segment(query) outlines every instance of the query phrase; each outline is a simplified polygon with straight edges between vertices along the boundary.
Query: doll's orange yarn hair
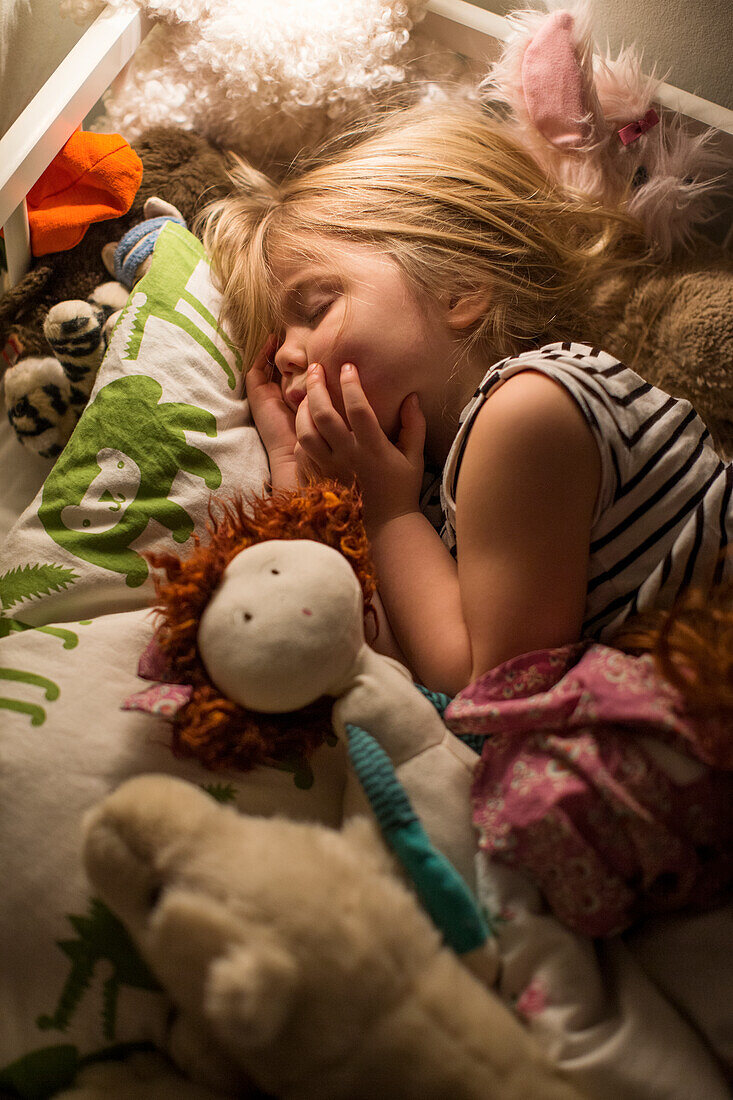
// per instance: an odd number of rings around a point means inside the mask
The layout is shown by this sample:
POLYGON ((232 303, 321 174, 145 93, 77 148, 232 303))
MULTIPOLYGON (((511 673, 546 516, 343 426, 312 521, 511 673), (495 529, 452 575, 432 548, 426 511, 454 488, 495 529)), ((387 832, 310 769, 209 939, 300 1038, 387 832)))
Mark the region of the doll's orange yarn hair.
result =
POLYGON ((233 767, 248 770, 261 764, 295 768, 333 733, 330 720, 332 700, 324 698, 292 714, 276 715, 250 711, 222 696, 209 678, 198 651, 197 634, 202 612, 218 585, 229 562, 244 548, 271 539, 313 539, 339 550, 353 567, 364 594, 365 616, 374 614, 371 601, 377 585, 362 519, 360 496, 355 488, 345 488, 334 482, 317 482, 299 490, 281 491, 245 502, 239 496, 229 501, 211 501, 206 540, 194 535, 192 552, 184 559, 169 553, 150 554, 149 561, 160 572, 155 576, 157 629, 155 639, 171 680, 192 685, 193 696, 174 718, 172 749, 177 755, 194 756, 208 768, 233 767))
POLYGON ((621 627, 611 641, 614 646, 632 654, 651 653, 659 671, 678 692, 690 711, 705 719, 700 725, 698 736, 707 762, 726 768, 733 768, 733 582, 728 582, 708 592, 697 589, 687 589, 671 610, 653 610, 636 616, 621 627))

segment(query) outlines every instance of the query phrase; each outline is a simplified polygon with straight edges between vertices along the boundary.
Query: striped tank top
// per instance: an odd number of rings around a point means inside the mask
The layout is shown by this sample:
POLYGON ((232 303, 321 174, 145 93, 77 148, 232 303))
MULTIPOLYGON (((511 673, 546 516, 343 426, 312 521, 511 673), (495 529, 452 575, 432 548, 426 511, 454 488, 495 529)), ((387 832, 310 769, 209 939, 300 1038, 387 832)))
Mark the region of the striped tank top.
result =
POLYGON ((601 483, 592 523, 588 580, 583 635, 605 642, 628 616, 655 607, 669 607, 682 589, 691 584, 708 588, 733 574, 733 559, 725 551, 733 530, 731 499, 733 467, 722 460, 712 446, 708 430, 688 402, 666 395, 602 350, 578 343, 555 343, 503 360, 492 367, 460 417, 460 426, 444 468, 441 487, 444 541, 455 555, 455 491, 468 435, 480 407, 506 379, 526 369, 539 371, 562 385, 576 401, 595 439, 601 458, 601 483))

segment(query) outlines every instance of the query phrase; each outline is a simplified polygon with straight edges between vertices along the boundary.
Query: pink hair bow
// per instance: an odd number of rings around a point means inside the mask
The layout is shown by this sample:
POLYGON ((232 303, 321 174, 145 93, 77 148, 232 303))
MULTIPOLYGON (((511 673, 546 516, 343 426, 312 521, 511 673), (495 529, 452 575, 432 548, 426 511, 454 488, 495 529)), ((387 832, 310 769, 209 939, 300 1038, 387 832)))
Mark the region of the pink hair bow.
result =
POLYGON ((650 108, 642 118, 625 126, 618 131, 619 136, 624 145, 628 145, 640 137, 656 125, 659 121, 659 117, 654 108, 650 108))

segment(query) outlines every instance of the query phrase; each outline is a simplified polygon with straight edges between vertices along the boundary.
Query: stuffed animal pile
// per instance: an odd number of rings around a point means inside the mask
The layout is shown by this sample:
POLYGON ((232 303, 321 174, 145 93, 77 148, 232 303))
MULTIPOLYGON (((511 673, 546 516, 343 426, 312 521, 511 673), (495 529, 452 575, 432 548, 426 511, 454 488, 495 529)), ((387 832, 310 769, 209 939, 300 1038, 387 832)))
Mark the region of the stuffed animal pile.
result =
POLYGON ((1 380, 7 413, 23 445, 45 458, 57 458, 85 406, 105 350, 111 316, 125 305, 131 281, 111 278, 103 256, 105 249, 155 213, 144 205, 153 197, 171 206, 179 218, 189 224, 208 201, 226 195, 229 186, 224 156, 203 139, 169 125, 148 130, 134 144, 143 165, 142 182, 126 215, 92 224, 76 247, 37 258, 27 275, 0 300, 0 352, 4 352, 6 372, 1 380))
MULTIPOLYGON (((190 1080, 162 1061, 89 1068, 67 1100, 263 1095, 287 1097, 567 1098, 580 1094, 541 1057, 527 1033, 490 992, 492 948, 454 873, 472 886, 469 758, 401 670, 364 647, 362 593, 348 570, 299 543, 272 541, 229 555, 206 597, 193 647, 211 683, 234 704, 265 713, 327 697, 337 735, 351 748, 353 767, 341 829, 241 816, 182 781, 153 775, 128 782, 91 813, 86 825, 86 867, 96 891, 121 919, 174 1006, 167 1053, 190 1080), (466 928, 451 927, 457 913, 465 914, 466 928)), ((404 78, 411 30, 424 13, 425 0, 358 0, 310 5, 278 0, 283 18, 251 1, 203 3, 147 4, 163 20, 107 102, 108 123, 129 137, 143 162, 143 183, 127 216, 92 226, 77 249, 44 257, 0 303, 0 349, 11 347, 17 360, 4 382, 12 419, 27 446, 51 458, 59 453, 86 398, 104 348, 104 330, 138 270, 122 249, 110 284, 102 253, 152 216, 191 220, 206 202, 228 191, 224 155, 209 142, 241 148, 256 162, 286 160, 304 141, 319 138, 351 109, 404 78), (39 362, 67 387, 67 404, 38 408, 29 396, 39 362), (248 48, 243 55, 240 26, 248 25, 248 48)), ((487 79, 484 94, 507 108, 507 121, 549 171, 589 194, 618 201, 626 188, 659 254, 674 255, 694 242, 708 213, 716 162, 708 144, 667 125, 652 104, 654 89, 631 53, 593 68, 589 21, 576 13, 535 14, 515 20, 517 35, 487 79)), ((599 285, 588 336, 669 392, 692 399, 723 448, 733 454, 733 259, 712 250, 599 285)), ((65 0, 67 12, 86 16, 97 0, 65 0)))
MULTIPOLYGON (((197 649, 212 684, 236 705, 263 713, 296 711, 320 697, 332 701, 332 726, 351 754, 342 829, 239 814, 185 781, 165 776, 144 776, 128 781, 86 816, 85 865, 95 892, 118 916, 174 1006, 165 1050, 190 1080, 226 1096, 270 1095, 287 1098, 441 1098, 578 1100, 581 1093, 538 1049, 527 1031, 488 989, 496 977, 495 944, 470 891, 475 840, 468 812, 474 754, 447 730, 433 706, 402 667, 365 645, 362 585, 346 555, 320 541, 287 537, 226 549, 213 533, 218 582, 212 587, 197 565, 202 547, 194 550, 186 580, 205 596, 196 624, 197 649)), ((119 1075, 94 1072, 68 1098, 125 1096, 119 1075)), ((341 490, 358 537, 358 501, 341 490)), ((337 494, 329 485, 310 489, 307 499, 337 494)))

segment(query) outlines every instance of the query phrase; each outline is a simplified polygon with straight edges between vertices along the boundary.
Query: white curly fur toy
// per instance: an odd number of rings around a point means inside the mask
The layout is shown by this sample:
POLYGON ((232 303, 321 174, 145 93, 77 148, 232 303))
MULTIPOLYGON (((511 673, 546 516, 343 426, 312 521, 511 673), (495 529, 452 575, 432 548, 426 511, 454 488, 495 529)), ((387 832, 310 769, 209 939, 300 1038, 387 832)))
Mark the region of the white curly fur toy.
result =
MULTIPOLYGON (((322 138, 337 119, 405 78, 406 65, 414 53, 411 30, 423 17, 427 0, 271 0, 266 4, 259 0, 138 0, 139 7, 158 23, 144 41, 127 70, 105 97, 106 116, 98 128, 121 131, 131 141, 145 128, 161 122, 198 132, 214 144, 244 152, 253 162, 289 161, 302 146, 322 138)), ((61 13, 82 20, 103 10, 102 0, 61 0, 61 13)), ((126 0, 111 0, 112 8, 126 0)))
POLYGON ((625 201, 627 211, 640 220, 659 259, 698 245, 701 227, 714 216, 720 197, 730 186, 728 158, 715 145, 715 130, 694 131, 690 122, 655 101, 662 78, 643 72, 641 53, 633 46, 621 49, 617 57, 599 54, 594 41, 592 6, 583 0, 560 7, 547 0, 547 10, 516 11, 507 16, 512 31, 499 57, 481 83, 481 96, 508 109, 508 122, 523 146, 561 182, 609 206, 625 201))

